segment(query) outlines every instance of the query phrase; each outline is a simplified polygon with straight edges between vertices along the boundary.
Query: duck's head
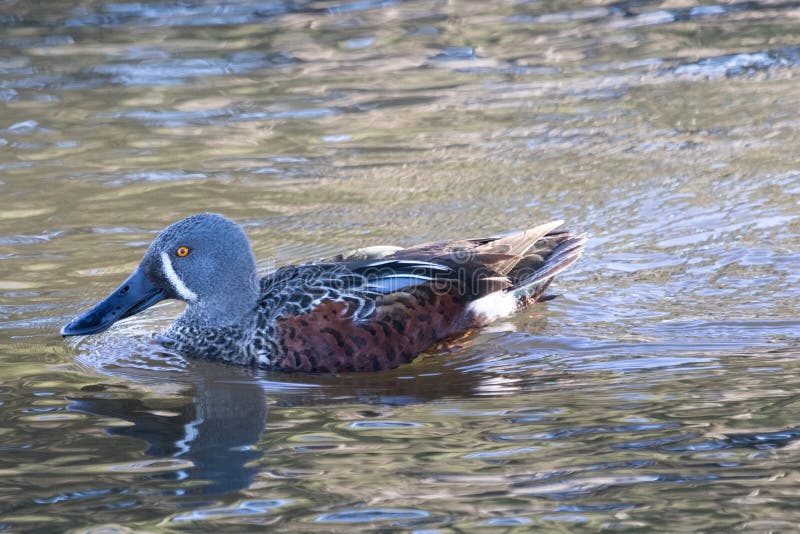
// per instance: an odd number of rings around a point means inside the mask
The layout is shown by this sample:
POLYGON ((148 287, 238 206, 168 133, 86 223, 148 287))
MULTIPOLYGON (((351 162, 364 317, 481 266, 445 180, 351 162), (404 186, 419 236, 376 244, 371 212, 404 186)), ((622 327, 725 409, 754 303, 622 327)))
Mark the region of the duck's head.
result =
POLYGON ((248 239, 239 225, 221 215, 202 213, 179 221, 164 229, 151 244, 136 270, 114 291, 99 303, 74 319, 62 329, 61 334, 65 336, 93 334, 103 331, 119 320, 136 314, 164 299, 178 299, 187 302, 187 312, 195 322, 219 326, 234 324, 255 307, 259 294, 256 264, 248 239))

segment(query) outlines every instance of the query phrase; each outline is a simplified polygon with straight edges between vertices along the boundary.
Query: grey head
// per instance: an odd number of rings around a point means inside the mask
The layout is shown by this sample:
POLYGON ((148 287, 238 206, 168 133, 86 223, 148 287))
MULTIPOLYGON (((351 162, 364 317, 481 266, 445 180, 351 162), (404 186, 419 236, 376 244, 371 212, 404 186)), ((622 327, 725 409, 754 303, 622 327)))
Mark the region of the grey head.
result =
POLYGON ((61 331, 63 336, 92 334, 103 331, 119 320, 138 313, 166 298, 183 300, 188 304, 184 319, 198 326, 225 326, 237 323, 255 308, 260 294, 255 259, 245 233, 238 224, 218 214, 201 213, 179 221, 165 228, 150 245, 138 267, 118 288, 102 301, 67 324, 61 331))

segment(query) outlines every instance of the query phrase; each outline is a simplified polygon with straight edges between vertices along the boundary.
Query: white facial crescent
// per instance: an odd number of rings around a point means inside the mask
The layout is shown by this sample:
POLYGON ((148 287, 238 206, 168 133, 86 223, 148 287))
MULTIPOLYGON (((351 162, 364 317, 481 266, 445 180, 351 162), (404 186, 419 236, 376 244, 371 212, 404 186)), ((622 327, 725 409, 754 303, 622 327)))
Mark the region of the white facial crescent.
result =
POLYGON ((166 252, 162 252, 161 255, 163 270, 164 274, 174 289, 183 300, 188 301, 193 301, 197 299, 197 295, 185 285, 185 284, 174 269, 170 259, 166 252))

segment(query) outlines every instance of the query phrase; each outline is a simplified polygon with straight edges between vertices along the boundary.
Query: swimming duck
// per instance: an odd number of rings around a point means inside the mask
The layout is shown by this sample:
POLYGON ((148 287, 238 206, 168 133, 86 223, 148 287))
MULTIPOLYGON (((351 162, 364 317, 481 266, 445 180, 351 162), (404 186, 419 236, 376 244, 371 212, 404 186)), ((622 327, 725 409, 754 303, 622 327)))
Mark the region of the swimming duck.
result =
POLYGON ((430 243, 409 247, 369 247, 315 262, 281 267, 260 278, 248 238, 238 224, 218 214, 201 213, 174 223, 162 231, 151 244, 137 269, 108 297, 64 326, 62 336, 88 335, 104 331, 115 322, 138 313, 166 298, 186 301, 186 309, 163 334, 155 336, 159 343, 182 354, 283 371, 328 372, 386 370, 408 362, 440 340, 488 324, 541 300, 553 277, 576 261, 582 253, 585 236, 558 229, 563 221, 555 221, 506 236, 430 243))

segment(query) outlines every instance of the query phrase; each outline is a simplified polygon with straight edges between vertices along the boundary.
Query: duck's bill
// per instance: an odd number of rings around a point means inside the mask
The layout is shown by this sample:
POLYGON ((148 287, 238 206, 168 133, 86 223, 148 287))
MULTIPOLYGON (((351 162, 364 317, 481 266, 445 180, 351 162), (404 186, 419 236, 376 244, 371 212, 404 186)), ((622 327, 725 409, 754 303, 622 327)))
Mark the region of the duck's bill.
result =
POLYGON ((136 314, 164 299, 166 295, 147 278, 139 268, 113 292, 99 303, 74 319, 61 329, 62 336, 88 335, 104 331, 117 321, 136 314))

